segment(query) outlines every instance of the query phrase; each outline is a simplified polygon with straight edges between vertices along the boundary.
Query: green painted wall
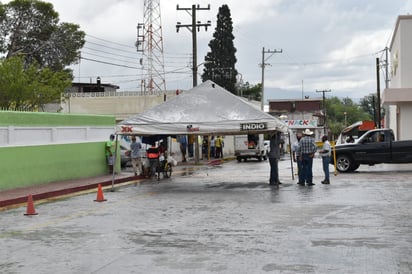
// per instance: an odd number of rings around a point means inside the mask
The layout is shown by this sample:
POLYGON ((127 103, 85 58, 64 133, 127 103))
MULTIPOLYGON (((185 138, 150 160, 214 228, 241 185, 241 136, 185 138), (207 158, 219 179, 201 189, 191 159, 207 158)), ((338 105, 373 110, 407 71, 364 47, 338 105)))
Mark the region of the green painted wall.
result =
MULTIPOLYGON (((106 165, 105 154, 104 155, 105 142, 98 142, 94 143, 87 143, 56 145, 33 146, 21 147, 0 147, 0 160, 1 166, 0 187, 0 191, 3 190, 39 184, 64 180, 82 178, 96 176, 108 173, 106 165)), ((120 157, 117 157, 118 162, 117 167, 120 172, 120 157)))
POLYGON ((67 126, 112 126, 116 125, 115 116, 103 115, 93 115, 77 114, 57 113, 35 112, 37 113, 29 112, 22 112, 4 111, 0 111, 0 126, 60 126, 58 127, 67 126))
MULTIPOLYGON (((99 142, 75 143, 31 146, 17 146, 13 147, 9 146, 0 147, 0 191, 15 188, 65 180, 83 178, 108 174, 105 156, 105 141, 99 142)), ((0 126, 22 126, 35 127, 39 126, 56 127, 84 126, 85 127, 96 126, 111 127, 116 125, 115 117, 110 115, 91 115, 77 114, 29 112, 0 111, 0 126)), ((117 157, 117 171, 120 172, 120 157, 117 157)))

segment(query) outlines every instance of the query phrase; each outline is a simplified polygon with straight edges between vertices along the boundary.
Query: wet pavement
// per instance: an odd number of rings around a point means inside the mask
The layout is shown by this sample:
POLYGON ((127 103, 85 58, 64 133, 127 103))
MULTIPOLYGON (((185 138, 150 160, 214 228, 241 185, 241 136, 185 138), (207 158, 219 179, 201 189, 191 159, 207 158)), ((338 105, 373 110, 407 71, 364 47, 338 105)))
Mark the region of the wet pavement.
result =
POLYGON ((207 166, 196 170, 183 168, 169 179, 145 181, 117 186, 114 192, 104 190, 105 202, 94 202, 96 192, 43 203, 36 205, 37 216, 24 216, 25 208, 21 207, 0 212, 0 273, 412 273, 412 165, 383 165, 359 167, 359 173, 332 175, 331 185, 321 185, 322 175, 320 158, 314 160, 315 187, 299 186, 291 177, 290 161, 286 160, 280 162, 280 178, 283 184, 278 187, 268 186, 269 162, 227 162, 223 165, 207 166))

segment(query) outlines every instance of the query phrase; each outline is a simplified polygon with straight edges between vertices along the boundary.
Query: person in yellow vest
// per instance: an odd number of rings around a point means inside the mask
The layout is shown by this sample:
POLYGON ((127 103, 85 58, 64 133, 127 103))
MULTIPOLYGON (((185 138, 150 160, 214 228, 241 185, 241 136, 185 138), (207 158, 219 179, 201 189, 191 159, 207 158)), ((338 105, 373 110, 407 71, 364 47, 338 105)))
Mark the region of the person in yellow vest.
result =
POLYGON ((216 140, 215 141, 216 158, 223 158, 223 152, 224 142, 222 136, 217 136, 216 140))
POLYGON ((111 133, 110 138, 106 143, 105 146, 105 150, 106 160, 108 167, 109 171, 109 175, 113 173, 114 161, 115 147, 115 143, 114 138, 115 140, 115 135, 111 133))

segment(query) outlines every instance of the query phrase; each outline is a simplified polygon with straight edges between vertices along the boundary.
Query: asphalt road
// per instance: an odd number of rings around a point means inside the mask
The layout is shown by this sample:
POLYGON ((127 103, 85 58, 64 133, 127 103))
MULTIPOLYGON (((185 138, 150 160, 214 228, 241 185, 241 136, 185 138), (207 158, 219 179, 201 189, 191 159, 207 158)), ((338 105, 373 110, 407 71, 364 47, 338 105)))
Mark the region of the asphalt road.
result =
POLYGON ((314 160, 315 187, 299 186, 291 178, 290 161, 280 161, 281 179, 283 183, 280 187, 269 187, 268 182, 269 166, 268 161, 239 163, 232 161, 220 166, 208 167, 197 171, 183 170, 181 174, 173 174, 171 179, 144 182, 120 187, 114 192, 104 191, 106 202, 94 202, 97 193, 92 193, 36 205, 36 211, 40 214, 33 216, 24 216, 25 209, 19 208, 0 212, 0 273, 412 273, 412 165, 384 165, 361 167, 357 173, 332 176, 330 185, 321 185, 322 175, 320 159, 314 160))

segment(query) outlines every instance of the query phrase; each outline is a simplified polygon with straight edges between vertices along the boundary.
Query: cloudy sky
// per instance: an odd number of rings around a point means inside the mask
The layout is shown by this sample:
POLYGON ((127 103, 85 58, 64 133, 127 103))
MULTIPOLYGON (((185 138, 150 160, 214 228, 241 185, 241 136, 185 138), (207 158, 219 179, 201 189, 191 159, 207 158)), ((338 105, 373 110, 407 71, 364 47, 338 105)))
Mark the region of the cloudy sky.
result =
MULTIPOLYGON (((193 3, 205 9, 210 3, 210 10, 197 11, 197 19, 203 23, 210 20, 213 26, 206 31, 202 28, 198 34, 198 64, 202 63, 216 25, 216 16, 221 5, 228 4, 233 21, 237 62, 236 67, 241 74, 243 81, 256 84, 261 82, 261 64, 263 46, 267 50, 278 50, 282 49, 282 53, 265 54, 267 64, 265 71, 265 94, 268 99, 295 97, 303 94, 316 94, 316 90, 331 90, 330 96, 359 98, 376 91, 376 74, 375 65, 377 57, 384 59, 383 51, 390 43, 396 21, 398 15, 412 13, 412 0, 253 0, 199 0, 195 1, 181 0, 176 1, 160 0, 164 47, 165 72, 167 89, 188 89, 192 86, 191 69, 192 40, 190 31, 182 28, 177 34, 176 23, 191 24, 191 17, 187 12, 175 9, 177 4, 182 8, 189 8, 193 3)), ((142 71, 139 62, 140 57, 135 48, 137 22, 142 24, 144 0, 52 0, 55 10, 59 13, 61 21, 79 24, 82 30, 86 32, 86 45, 82 52, 83 57, 108 63, 84 60, 79 65, 73 66, 75 81, 90 82, 101 76, 102 82, 119 85, 121 91, 139 91, 142 71)))

